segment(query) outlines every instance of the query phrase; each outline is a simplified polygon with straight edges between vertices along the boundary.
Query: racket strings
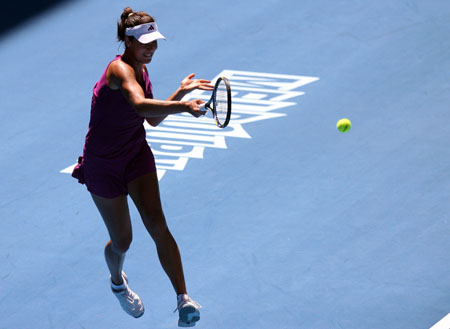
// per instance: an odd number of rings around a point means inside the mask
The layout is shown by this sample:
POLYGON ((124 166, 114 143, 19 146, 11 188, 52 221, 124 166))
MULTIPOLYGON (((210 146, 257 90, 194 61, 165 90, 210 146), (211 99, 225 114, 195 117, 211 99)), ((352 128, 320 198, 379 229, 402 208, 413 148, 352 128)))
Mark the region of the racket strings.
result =
POLYGON ((225 83, 220 83, 217 89, 216 94, 215 101, 216 113, 218 121, 222 124, 226 121, 228 109, 228 94, 227 89, 225 83))

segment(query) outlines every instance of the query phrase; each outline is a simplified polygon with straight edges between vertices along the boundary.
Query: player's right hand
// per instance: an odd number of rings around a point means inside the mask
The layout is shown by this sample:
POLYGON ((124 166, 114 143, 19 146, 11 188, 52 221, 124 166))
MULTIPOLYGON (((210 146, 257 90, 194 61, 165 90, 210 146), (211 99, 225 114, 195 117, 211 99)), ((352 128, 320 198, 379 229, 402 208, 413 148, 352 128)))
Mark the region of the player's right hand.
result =
POLYGON ((205 102, 200 99, 196 99, 188 102, 189 109, 189 113, 195 117, 197 118, 201 116, 206 114, 206 110, 200 106, 205 103, 205 102))

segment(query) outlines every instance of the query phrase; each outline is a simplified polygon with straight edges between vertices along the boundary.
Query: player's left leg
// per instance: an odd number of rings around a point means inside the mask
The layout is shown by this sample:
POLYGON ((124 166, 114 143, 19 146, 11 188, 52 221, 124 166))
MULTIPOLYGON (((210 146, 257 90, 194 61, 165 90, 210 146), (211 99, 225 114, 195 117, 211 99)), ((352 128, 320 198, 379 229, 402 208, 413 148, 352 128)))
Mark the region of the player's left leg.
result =
POLYGON ((164 270, 170 279, 177 295, 177 309, 179 312, 179 320, 178 325, 181 327, 193 327, 200 318, 200 310, 201 306, 195 302, 187 295, 184 274, 179 250, 175 241, 167 226, 166 220, 161 205, 158 180, 156 171, 142 176, 132 181, 128 185, 128 191, 136 206, 141 216, 145 226, 155 242, 159 259, 164 270))
POLYGON ((186 294, 186 288, 180 253, 177 245, 167 226, 166 220, 161 205, 158 181, 156 172, 141 176, 128 184, 128 191, 140 214, 144 224, 149 233, 155 242, 159 259, 164 270, 170 279, 177 294, 186 294))

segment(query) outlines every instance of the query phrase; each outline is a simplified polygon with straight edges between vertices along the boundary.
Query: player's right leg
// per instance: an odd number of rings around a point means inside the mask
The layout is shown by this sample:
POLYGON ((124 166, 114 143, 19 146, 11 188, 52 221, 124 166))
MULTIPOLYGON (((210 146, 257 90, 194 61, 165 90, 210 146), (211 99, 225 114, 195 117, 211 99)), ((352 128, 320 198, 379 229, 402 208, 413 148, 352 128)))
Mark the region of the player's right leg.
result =
POLYGON ((144 307, 142 302, 138 295, 128 288, 128 280, 122 269, 126 253, 132 241, 132 230, 127 199, 128 198, 124 195, 111 199, 101 197, 91 193, 93 199, 100 213, 107 228, 111 240, 105 245, 105 257, 111 276, 111 288, 114 294, 118 299, 123 309, 129 314, 134 317, 139 317, 143 315, 144 311, 144 307))

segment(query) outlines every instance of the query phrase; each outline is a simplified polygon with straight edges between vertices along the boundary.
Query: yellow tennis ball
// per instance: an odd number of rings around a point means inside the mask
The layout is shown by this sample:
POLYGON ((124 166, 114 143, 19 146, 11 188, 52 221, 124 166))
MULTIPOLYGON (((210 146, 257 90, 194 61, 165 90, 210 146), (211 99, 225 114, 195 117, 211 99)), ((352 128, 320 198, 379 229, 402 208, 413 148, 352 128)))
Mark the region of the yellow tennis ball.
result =
POLYGON ((336 126, 339 131, 343 133, 349 131, 352 125, 350 120, 346 118, 343 118, 338 121, 336 126))

